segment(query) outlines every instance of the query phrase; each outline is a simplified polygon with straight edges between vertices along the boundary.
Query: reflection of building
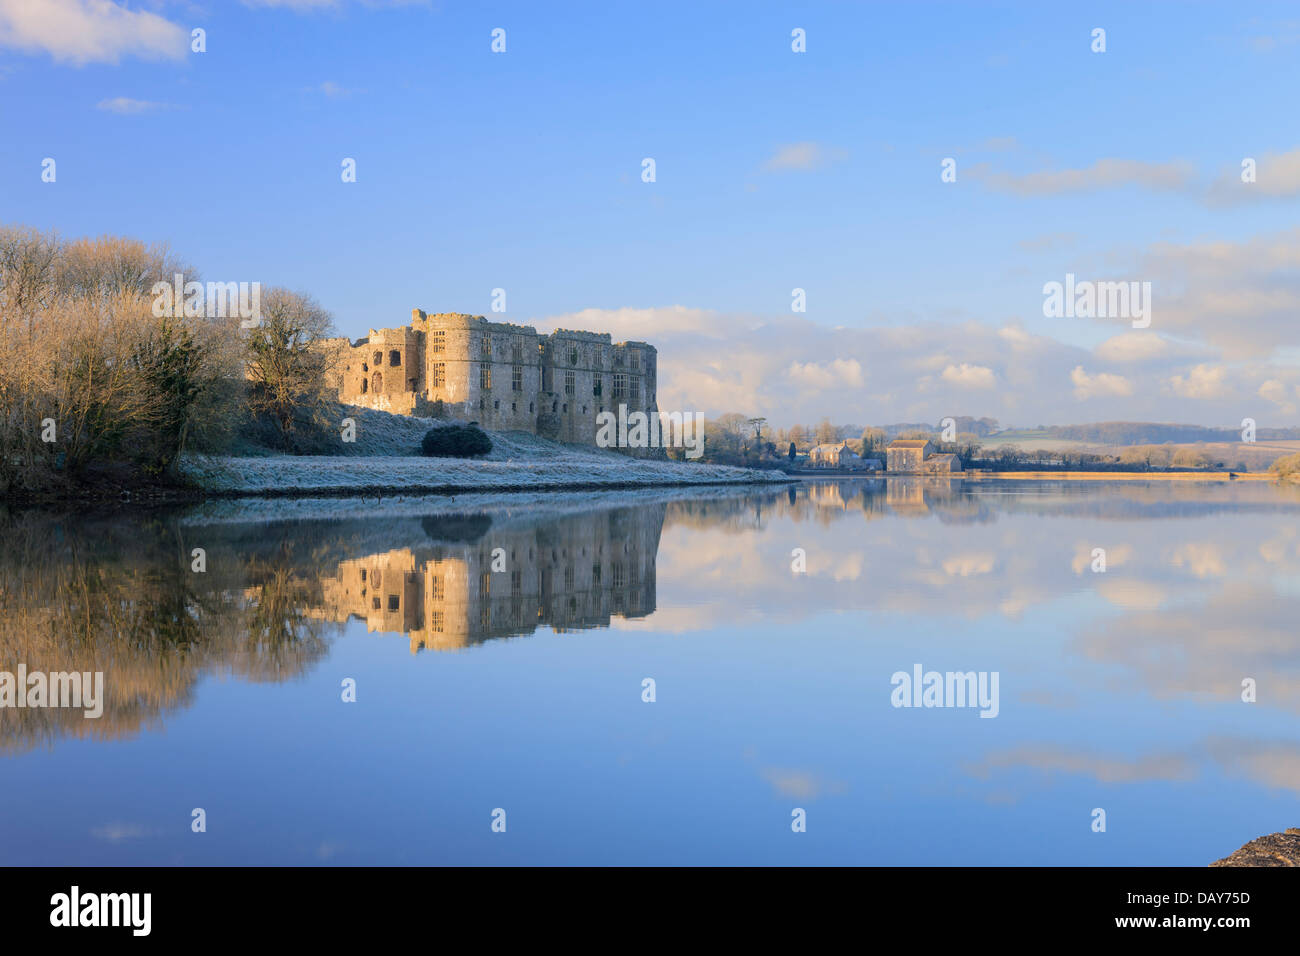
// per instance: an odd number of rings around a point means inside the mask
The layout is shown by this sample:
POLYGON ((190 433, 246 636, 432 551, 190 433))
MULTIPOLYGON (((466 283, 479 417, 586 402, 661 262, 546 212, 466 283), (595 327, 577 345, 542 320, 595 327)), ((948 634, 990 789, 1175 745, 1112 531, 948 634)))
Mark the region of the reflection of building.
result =
POLYGON ((473 542, 439 542, 440 525, 429 523, 430 544, 373 554, 340 562, 334 575, 322 579, 322 616, 339 621, 352 617, 365 619, 369 631, 406 633, 413 653, 421 649, 459 649, 495 637, 529 634, 544 624, 558 631, 608 626, 611 616, 644 617, 655 610, 655 559, 665 510, 660 505, 563 516, 545 524, 491 526, 487 520, 473 542))
POLYGON ((837 510, 847 510, 847 503, 841 492, 840 484, 813 484, 808 486, 807 493, 809 502, 818 508, 829 508, 837 510))
POLYGON ((929 509, 926 503, 924 482, 917 478, 891 478, 886 485, 886 503, 895 512, 902 515, 922 515, 928 513, 929 509))
POLYGON ((890 443, 887 449, 887 461, 888 471, 892 473, 917 474, 961 472, 962 468, 960 461, 955 454, 934 454, 934 445, 927 439, 898 439, 890 443))

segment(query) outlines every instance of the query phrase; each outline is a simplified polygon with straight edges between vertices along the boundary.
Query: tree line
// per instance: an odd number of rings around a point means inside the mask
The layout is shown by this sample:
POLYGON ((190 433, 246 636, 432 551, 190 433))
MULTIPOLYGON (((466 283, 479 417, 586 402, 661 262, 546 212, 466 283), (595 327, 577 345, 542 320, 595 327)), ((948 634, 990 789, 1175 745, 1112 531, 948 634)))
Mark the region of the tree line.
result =
POLYGON ((244 441, 296 452, 324 441, 323 419, 337 373, 335 359, 319 343, 332 332, 332 317, 308 295, 274 287, 261 294, 261 324, 243 329, 238 316, 211 318, 155 315, 155 283, 171 283, 176 273, 197 282, 199 273, 165 247, 114 236, 74 239, 21 227, 0 227, 0 492, 11 496, 56 494, 74 487, 90 490, 164 481, 175 477, 179 456, 186 451, 222 452, 244 441))

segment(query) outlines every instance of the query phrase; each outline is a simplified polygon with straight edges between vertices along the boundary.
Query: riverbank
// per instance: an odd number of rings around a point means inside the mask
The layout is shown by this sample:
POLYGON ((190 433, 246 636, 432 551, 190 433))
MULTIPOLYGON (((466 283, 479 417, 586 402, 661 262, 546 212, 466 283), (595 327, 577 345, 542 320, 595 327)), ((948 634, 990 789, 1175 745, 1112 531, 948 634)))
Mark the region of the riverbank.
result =
POLYGON ((1201 481, 1221 482, 1242 480, 1249 481, 1295 481, 1295 478, 1283 479, 1269 472, 1218 472, 1196 471, 1171 472, 1083 471, 1005 471, 974 470, 948 473, 924 473, 853 471, 827 469, 823 471, 794 471, 785 473, 791 479, 861 478, 928 479, 948 480, 955 479, 979 480, 988 479, 1004 480, 1067 481, 1201 481))
POLYGON ((279 456, 252 458, 189 456, 180 464, 183 477, 210 497, 264 496, 275 497, 400 494, 453 494, 488 491, 599 490, 706 485, 790 483, 791 479, 784 474, 726 466, 633 459, 613 452, 573 450, 540 460, 496 460, 382 456, 279 456))
POLYGON ((1265 472, 1219 472, 1197 471, 1171 472, 1077 471, 980 471, 972 470, 958 475, 975 480, 988 479, 1060 480, 1083 481, 1113 481, 1117 480, 1164 481, 1277 481, 1279 476, 1265 472))
POLYGON ((1266 835, 1249 842, 1228 856, 1208 864, 1212 867, 1231 867, 1238 866, 1261 867, 1300 867, 1300 828, 1290 828, 1283 832, 1266 835))

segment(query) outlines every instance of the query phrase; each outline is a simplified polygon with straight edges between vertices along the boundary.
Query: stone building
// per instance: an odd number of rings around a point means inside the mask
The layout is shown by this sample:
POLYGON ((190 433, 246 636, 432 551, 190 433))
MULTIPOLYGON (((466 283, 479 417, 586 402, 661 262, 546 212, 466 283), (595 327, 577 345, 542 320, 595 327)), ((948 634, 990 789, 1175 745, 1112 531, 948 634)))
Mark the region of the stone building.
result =
POLYGON ((892 473, 920 473, 923 469, 923 461, 933 453, 933 444, 927 439, 896 439, 888 445, 886 453, 887 457, 887 470, 892 473))
POLYGON ((895 439, 887 448, 887 469, 890 473, 915 474, 947 474, 962 471, 960 459, 954 454, 934 454, 934 445, 927 439, 895 439))
POLYGON ((859 456, 849 448, 847 440, 836 443, 829 443, 819 444, 811 448, 809 452, 809 464, 814 467, 841 468, 856 467, 861 460, 859 456))
POLYGON ((490 322, 485 317, 454 313, 430 314, 414 308, 409 326, 372 330, 360 340, 335 339, 327 343, 342 354, 340 400, 346 403, 402 414, 430 416, 440 401, 446 416, 473 421, 488 429, 525 431, 564 442, 595 444, 598 414, 627 405, 627 412, 657 413, 657 349, 644 342, 614 343, 609 333, 560 330, 544 336, 529 326, 490 322))

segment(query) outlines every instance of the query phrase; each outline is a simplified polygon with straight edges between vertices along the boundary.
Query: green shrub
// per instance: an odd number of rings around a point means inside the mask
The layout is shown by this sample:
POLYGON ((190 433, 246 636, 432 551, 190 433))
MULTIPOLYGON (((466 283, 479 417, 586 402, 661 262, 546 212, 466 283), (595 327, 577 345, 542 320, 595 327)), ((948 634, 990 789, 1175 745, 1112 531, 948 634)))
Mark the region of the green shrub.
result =
POLYGON ((472 457, 486 454, 492 450, 492 443, 490 437, 478 427, 471 425, 449 425, 429 430, 424 436, 421 447, 422 453, 427 456, 452 457, 472 457))

